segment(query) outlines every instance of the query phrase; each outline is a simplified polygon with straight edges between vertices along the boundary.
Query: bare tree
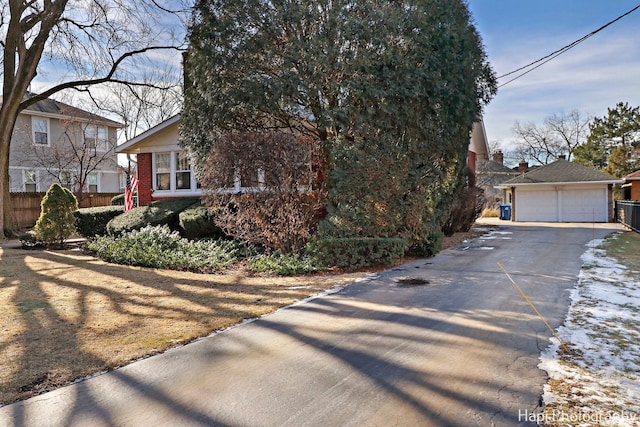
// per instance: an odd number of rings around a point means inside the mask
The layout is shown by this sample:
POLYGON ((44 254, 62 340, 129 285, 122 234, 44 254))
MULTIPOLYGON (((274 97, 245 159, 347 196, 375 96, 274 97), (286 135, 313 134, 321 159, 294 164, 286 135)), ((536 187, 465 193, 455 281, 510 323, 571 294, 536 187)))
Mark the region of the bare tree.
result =
POLYGON ((514 152, 521 159, 545 165, 552 162, 564 155, 567 160, 571 160, 575 149, 586 141, 589 130, 590 117, 586 117, 576 109, 569 113, 555 114, 545 119, 544 123, 541 127, 532 122, 524 124, 515 123, 513 131, 518 140, 514 152))
POLYGON ((103 94, 94 97, 94 101, 100 110, 111 113, 119 121, 124 124, 122 139, 128 140, 152 127, 177 114, 181 111, 183 102, 182 87, 182 72, 171 66, 145 71, 141 77, 142 85, 135 85, 109 84, 105 89, 103 94))
POLYGON ((184 42, 184 22, 190 15, 189 0, 139 0, 134 2, 127 0, 47 0, 43 2, 28 0, 0 0, 0 41, 2 60, 3 97, 0 111, 0 237, 12 229, 9 189, 9 153, 12 135, 18 114, 25 108, 64 90, 73 89, 90 92, 92 87, 109 82, 145 85, 138 80, 139 72, 167 59, 161 57, 160 53, 171 52, 178 56, 184 42), (38 73, 45 75, 50 68, 55 68, 59 74, 35 96, 24 97, 38 73))

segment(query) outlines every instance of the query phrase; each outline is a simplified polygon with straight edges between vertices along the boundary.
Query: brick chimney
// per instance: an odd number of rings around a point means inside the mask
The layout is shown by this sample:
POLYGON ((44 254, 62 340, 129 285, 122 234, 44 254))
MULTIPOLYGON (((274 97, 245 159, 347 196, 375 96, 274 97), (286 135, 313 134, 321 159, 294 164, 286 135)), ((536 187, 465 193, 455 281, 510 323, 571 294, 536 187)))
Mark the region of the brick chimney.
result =
POLYGON ((528 162, 524 160, 521 160, 518 166, 518 173, 521 175, 527 172, 528 170, 528 162))
POLYGON ((493 160, 501 164, 505 163, 504 162, 504 155, 502 151, 502 150, 499 149, 495 151, 493 155, 493 160))

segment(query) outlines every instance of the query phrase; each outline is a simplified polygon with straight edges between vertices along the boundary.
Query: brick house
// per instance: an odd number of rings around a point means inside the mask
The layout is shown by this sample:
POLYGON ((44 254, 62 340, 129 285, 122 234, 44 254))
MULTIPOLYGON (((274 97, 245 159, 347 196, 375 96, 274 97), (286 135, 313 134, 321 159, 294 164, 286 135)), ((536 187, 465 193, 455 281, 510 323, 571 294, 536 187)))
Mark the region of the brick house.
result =
POLYGON ((623 194, 623 200, 627 200, 640 201, 640 170, 634 172, 623 177, 622 179, 624 183, 622 186, 623 194))
MULTIPOLYGON (((191 160, 179 145, 179 133, 180 115, 178 114, 149 129, 119 146, 116 151, 122 154, 135 155, 137 159, 138 179, 138 205, 145 205, 153 201, 175 197, 198 197, 202 195, 191 160)), ((468 157, 468 163, 472 172, 476 172, 476 163, 480 160, 488 159, 488 149, 486 136, 483 123, 479 122, 474 125, 469 146, 468 157)), ((250 183, 260 182, 261 178, 256 170, 256 176, 245 179, 237 176, 230 191, 239 192, 253 188, 250 183)))

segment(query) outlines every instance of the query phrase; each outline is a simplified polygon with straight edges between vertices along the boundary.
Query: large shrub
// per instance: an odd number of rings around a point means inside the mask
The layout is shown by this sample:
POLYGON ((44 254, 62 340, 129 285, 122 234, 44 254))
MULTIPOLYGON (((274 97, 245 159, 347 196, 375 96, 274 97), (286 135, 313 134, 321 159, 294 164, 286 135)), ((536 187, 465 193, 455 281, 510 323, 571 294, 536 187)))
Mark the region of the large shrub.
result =
POLYGON ((483 190, 478 187, 464 187, 461 191, 448 219, 443 226, 443 231, 446 236, 450 236, 457 232, 465 232, 470 230, 476 220, 481 214, 486 201, 483 190))
POLYGON ((215 222, 215 215, 205 206, 200 203, 196 203, 179 213, 179 225, 181 234, 185 237, 191 239, 206 238, 204 237, 215 238, 220 238, 224 236, 224 232, 215 222))
POLYGON ((109 221, 107 225, 107 233, 114 235, 119 235, 127 231, 138 230, 149 225, 166 225, 172 230, 178 230, 178 217, 179 213, 198 202, 200 199, 190 198, 177 198, 154 202, 148 205, 135 208, 120 215, 109 221))
POLYGON ((459 180, 466 157, 472 125, 481 114, 482 107, 496 92, 496 80, 464 0, 427 0, 419 2, 340 0, 325 2, 302 0, 294 2, 239 2, 196 2, 185 70, 186 79, 181 142, 201 159, 221 144, 229 133, 245 131, 266 132, 285 130, 317 140, 329 185, 326 221, 318 225, 323 234, 337 238, 402 238, 411 248, 425 253, 438 251, 443 227, 455 202, 459 180))
POLYGON ((117 216, 123 214, 123 206, 99 206, 101 207, 83 208, 79 209, 74 212, 76 229, 77 229, 78 233, 85 237, 92 237, 106 234, 106 229, 108 222, 117 216))
POLYGON ((316 228, 319 221, 318 213, 324 205, 325 195, 313 165, 316 146, 313 139, 299 137, 283 132, 267 132, 263 133, 241 132, 227 135, 211 152, 201 180, 202 186, 206 189, 205 204, 215 212, 214 221, 227 235, 288 253, 302 250, 316 228))
POLYGON ((64 240, 71 236, 76 230, 74 212, 78 206, 76 198, 69 190, 56 183, 49 188, 41 202, 41 213, 34 228, 36 238, 46 244, 56 244, 60 246, 64 245, 64 240))

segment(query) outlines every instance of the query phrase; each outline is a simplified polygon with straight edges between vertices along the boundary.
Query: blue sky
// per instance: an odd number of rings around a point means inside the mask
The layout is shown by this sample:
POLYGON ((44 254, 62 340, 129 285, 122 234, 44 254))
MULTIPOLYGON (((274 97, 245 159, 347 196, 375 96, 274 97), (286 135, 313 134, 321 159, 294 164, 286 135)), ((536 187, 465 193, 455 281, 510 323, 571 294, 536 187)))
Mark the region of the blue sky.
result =
MULTIPOLYGON (((545 117, 578 109, 583 114, 599 117, 606 115, 607 109, 620 101, 627 102, 632 106, 640 106, 640 13, 639 9, 534 71, 498 89, 498 94, 485 110, 484 119, 489 142, 497 141, 507 150, 514 139, 512 128, 516 121, 543 124, 545 117)), ((468 0, 469 7, 485 46, 488 57, 497 75, 502 75, 538 59, 584 36, 640 4, 639 0, 468 0)), ((498 81, 503 84, 509 77, 498 81)))

